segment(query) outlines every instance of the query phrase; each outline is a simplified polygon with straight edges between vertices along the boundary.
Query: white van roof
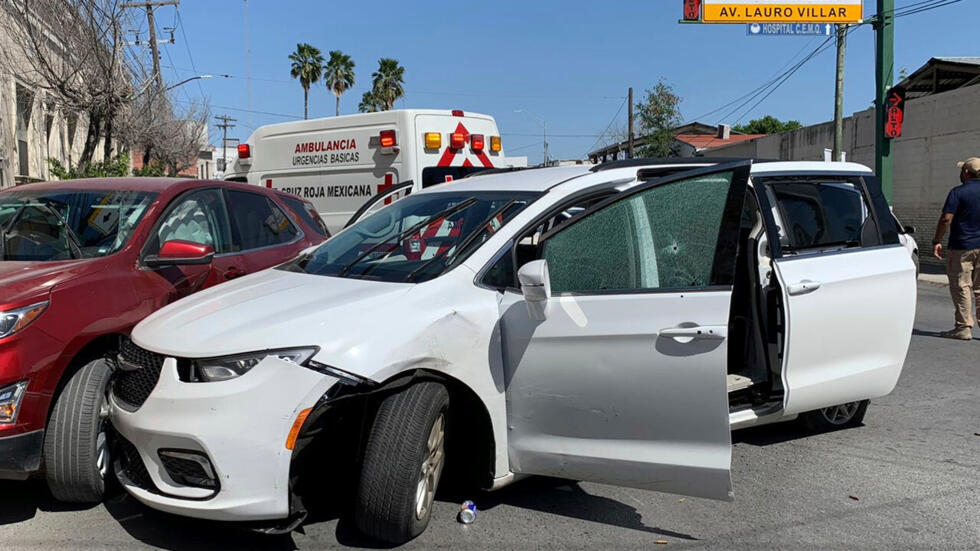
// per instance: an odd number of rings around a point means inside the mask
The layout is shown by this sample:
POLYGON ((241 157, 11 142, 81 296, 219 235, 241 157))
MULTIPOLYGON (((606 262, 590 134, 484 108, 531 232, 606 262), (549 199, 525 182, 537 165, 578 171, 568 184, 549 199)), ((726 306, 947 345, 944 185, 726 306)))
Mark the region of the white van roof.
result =
POLYGON ((396 109, 371 113, 362 113, 279 123, 264 125, 256 129, 249 138, 249 143, 255 139, 284 134, 294 134, 306 131, 317 131, 341 128, 349 128, 382 124, 396 124, 400 122, 406 122, 418 115, 454 116, 458 117, 494 120, 490 115, 457 110, 437 109, 396 109))

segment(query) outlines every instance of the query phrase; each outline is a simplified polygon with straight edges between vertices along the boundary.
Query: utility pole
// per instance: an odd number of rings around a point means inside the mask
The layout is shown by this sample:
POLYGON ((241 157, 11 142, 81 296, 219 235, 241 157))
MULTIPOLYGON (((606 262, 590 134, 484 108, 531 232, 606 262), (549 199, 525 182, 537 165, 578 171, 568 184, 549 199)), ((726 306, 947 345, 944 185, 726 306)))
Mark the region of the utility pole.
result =
POLYGON ((153 65, 154 75, 158 90, 163 90, 163 84, 160 64, 159 51, 153 10, 155 7, 169 5, 178 6, 179 0, 158 0, 156 1, 132 2, 125 3, 120 6, 123 8, 136 8, 141 7, 145 8, 147 17, 149 36, 149 44, 151 49, 153 65))
POLYGON ((222 172, 225 173, 227 169, 227 130, 236 126, 230 123, 237 121, 236 120, 226 115, 218 115, 214 117, 222 122, 215 125, 216 127, 221 129, 223 133, 222 146, 222 172))
POLYGON ((836 87, 835 94, 834 127, 834 137, 832 159, 835 161, 842 161, 843 139, 843 108, 845 55, 847 28, 847 24, 839 24, 836 29, 837 37, 836 87))
POLYGON ((634 128, 633 105, 633 88, 629 86, 628 93, 628 158, 630 159, 634 158, 634 128))
POLYGON ((893 161, 891 154, 891 141, 885 137, 885 126, 887 115, 887 92, 892 87, 893 71, 894 43, 894 0, 877 0, 877 14, 874 24, 876 35, 876 53, 875 142, 876 146, 875 171, 886 199, 891 200, 892 192, 893 161))

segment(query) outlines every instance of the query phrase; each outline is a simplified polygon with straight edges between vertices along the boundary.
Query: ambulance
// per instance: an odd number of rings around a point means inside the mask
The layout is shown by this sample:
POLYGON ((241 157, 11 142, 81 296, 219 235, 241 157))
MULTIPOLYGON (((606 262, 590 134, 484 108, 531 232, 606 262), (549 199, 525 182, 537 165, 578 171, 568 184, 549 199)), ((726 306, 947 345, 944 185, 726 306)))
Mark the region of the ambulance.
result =
POLYGON ((512 166, 506 160, 496 122, 492 116, 456 110, 432 110, 412 109, 350 115, 268 125, 260 127, 243 143, 238 146, 238 158, 225 174, 225 180, 239 181, 287 192, 312 202, 332 233, 338 231, 350 221, 397 198, 433 185, 458 179, 477 171, 512 166))

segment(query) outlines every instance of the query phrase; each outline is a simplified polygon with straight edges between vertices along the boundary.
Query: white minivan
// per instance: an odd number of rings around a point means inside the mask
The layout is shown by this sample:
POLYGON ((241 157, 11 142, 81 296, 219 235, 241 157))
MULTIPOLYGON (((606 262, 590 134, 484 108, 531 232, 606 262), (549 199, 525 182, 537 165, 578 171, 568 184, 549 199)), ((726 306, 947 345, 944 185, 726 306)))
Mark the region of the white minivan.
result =
POLYGON ((494 490, 523 475, 542 475, 731 500, 731 429, 799 418, 812 430, 860 424, 870 399, 888 394, 897 383, 910 341, 916 298, 915 270, 872 172, 859 164, 741 161, 697 167, 650 161, 620 161, 592 167, 560 167, 481 175, 420 191, 383 208, 286 264, 207 290, 162 309, 137 326, 119 356, 130 369, 118 372, 111 393, 111 418, 120 438, 116 473, 127 491, 152 508, 215 520, 274 521, 281 530, 301 523, 309 497, 342 493, 350 480, 356 525, 367 535, 401 543, 424 531, 443 470, 494 490))
POLYGON ((243 143, 238 146, 238 156, 226 173, 224 179, 245 182, 294 194, 313 203, 332 233, 337 233, 374 194, 397 188, 405 194, 491 168, 502 168, 514 165, 505 156, 499 131, 493 116, 459 110, 412 109, 376 112, 289 122, 261 126, 243 143))

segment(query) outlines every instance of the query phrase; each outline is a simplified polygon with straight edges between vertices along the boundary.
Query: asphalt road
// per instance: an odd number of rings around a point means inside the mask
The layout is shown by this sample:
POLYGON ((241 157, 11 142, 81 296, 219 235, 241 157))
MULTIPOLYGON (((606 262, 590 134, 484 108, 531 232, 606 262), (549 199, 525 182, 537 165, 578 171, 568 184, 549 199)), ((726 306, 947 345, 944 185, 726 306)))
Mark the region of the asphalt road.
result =
MULTIPOLYGON (((475 525, 463 526, 454 521, 459 496, 440 497, 428 530, 405 548, 534 548, 831 549, 980 549, 980 342, 957 342, 937 338, 933 333, 951 326, 951 308, 946 288, 924 283, 919 288, 919 308, 911 350, 901 379, 893 395, 873 401, 862 427, 809 437, 790 424, 736 431, 733 470, 736 501, 727 503, 586 483, 575 484, 544 479, 528 479, 496 493, 471 496, 481 509, 475 525)), ((112 496, 104 505, 79 509, 56 504, 39 483, 1 482, 0 487, 0 544, 4 549, 157 548, 172 549, 225 548, 300 549, 372 545, 356 535, 348 519, 331 514, 309 521, 298 534, 269 537, 213 523, 189 520, 156 512, 123 495, 112 496)))

